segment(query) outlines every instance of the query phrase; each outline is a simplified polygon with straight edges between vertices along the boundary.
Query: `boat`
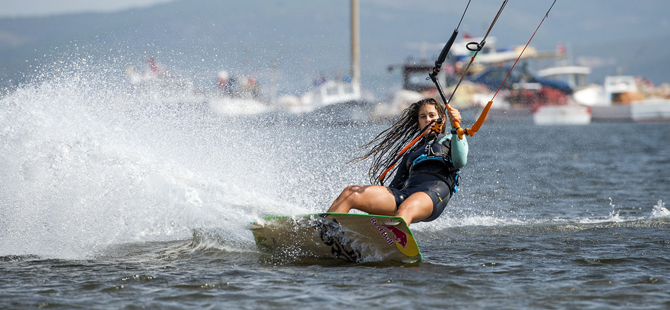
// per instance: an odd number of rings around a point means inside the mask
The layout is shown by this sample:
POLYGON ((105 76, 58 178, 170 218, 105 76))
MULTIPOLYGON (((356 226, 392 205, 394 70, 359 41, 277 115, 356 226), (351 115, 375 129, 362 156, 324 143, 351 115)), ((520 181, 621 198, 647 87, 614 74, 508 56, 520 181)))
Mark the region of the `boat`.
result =
MULTIPOLYGON (((432 98, 441 101, 434 83, 428 77, 433 68, 434 64, 430 64, 425 58, 419 61, 408 59, 404 64, 389 66, 388 71, 393 72, 396 68, 400 68, 402 79, 402 87, 392 92, 385 101, 377 103, 371 117, 376 120, 385 120, 392 119, 398 115, 413 103, 428 98, 432 98)), ((453 75, 446 73, 454 71, 450 67, 446 66, 439 73, 437 78, 441 85, 447 85, 446 92, 453 90, 454 79, 453 75)), ((473 106, 470 96, 462 96, 463 91, 459 91, 450 105, 458 109, 465 109, 473 106)), ((471 83, 465 81, 466 86, 462 85, 461 90, 469 89, 471 83)))
POLYGON ((656 121, 670 121, 670 86, 656 87, 645 79, 628 75, 619 75, 615 76, 606 76, 603 85, 593 85, 577 91, 573 95, 574 101, 591 107, 593 121, 649 122, 656 121))
POLYGON ((250 116, 268 113, 272 112, 276 110, 273 106, 264 103, 250 98, 238 98, 226 96, 218 97, 207 98, 207 103, 211 111, 218 116, 250 116))
MULTIPOLYGON (((516 46, 511 48, 495 49, 495 38, 489 38, 481 51, 474 60, 471 70, 472 74, 466 76, 469 82, 486 87, 486 91, 479 90, 471 97, 474 102, 480 106, 485 106, 502 84, 502 87, 495 97, 489 112, 491 116, 518 117, 527 117, 533 114, 537 114, 536 123, 544 125, 566 123, 580 123, 585 121, 584 116, 588 116, 588 110, 570 106, 567 98, 574 90, 567 82, 547 78, 532 72, 525 65, 515 69, 510 72, 511 62, 528 59, 561 58, 565 55, 562 50, 540 52, 531 46, 526 47, 523 53, 524 46, 516 46), (560 113, 553 117, 551 113, 560 113)), ((467 49, 467 44, 462 43, 454 47, 457 61, 467 61, 473 52, 467 49)), ((480 38, 465 39, 477 42, 480 38)))
POLYGON ((279 98, 279 105, 285 110, 292 114, 312 120, 316 118, 321 122, 347 123, 354 122, 368 122, 374 107, 372 101, 364 97, 361 92, 359 34, 358 1, 354 0, 351 4, 351 76, 332 79, 321 77, 315 80, 310 90, 299 97, 291 95, 286 95, 279 98))
POLYGON ((559 79, 567 82, 574 90, 568 101, 573 104, 586 106, 590 109, 592 121, 618 121, 623 122, 670 121, 670 84, 665 84, 660 87, 656 87, 649 81, 641 77, 625 75, 606 76, 602 85, 596 84, 587 84, 587 78, 591 73, 591 68, 583 66, 568 65, 564 59, 559 65, 538 71, 537 75, 543 78, 554 79, 559 79))
POLYGON ((364 122, 368 120, 374 108, 374 104, 369 100, 362 97, 360 85, 346 78, 341 80, 329 80, 319 79, 318 83, 308 91, 299 97, 288 95, 283 96, 279 98, 279 104, 283 109, 291 114, 303 116, 309 118, 317 117, 322 121, 342 123, 353 122, 364 122))
MULTIPOLYGON (((557 90, 565 96, 573 91, 570 86, 563 82, 540 78, 523 69, 513 70, 507 79, 503 88, 494 96, 510 69, 511 65, 506 65, 519 59, 556 58, 563 54, 555 51, 541 52, 530 46, 521 55, 524 45, 500 49, 496 48, 496 37, 489 37, 477 55, 454 95, 448 103, 457 109, 484 108, 493 97, 493 102, 490 108, 490 115, 529 117, 543 94, 557 90)), ((392 94, 388 100, 377 107, 375 114, 381 118, 395 115, 415 100, 430 97, 441 100, 434 85, 427 77, 434 65, 424 59, 419 62, 407 62, 402 66, 403 82, 402 89, 392 94)), ((483 38, 472 37, 466 34, 463 38, 455 42, 449 54, 452 63, 443 65, 437 78, 444 87, 445 94, 450 95, 461 78, 462 73, 474 52, 467 47, 479 43, 483 38)), ((396 66, 390 66, 390 72, 396 66)))
POLYGON ((533 110, 533 120, 536 125, 585 125, 590 123, 592 117, 591 108, 585 106, 572 104, 566 105, 542 105, 533 110))
POLYGON ((293 98, 290 96, 285 96, 279 99, 288 111, 295 113, 300 113, 313 112, 331 105, 335 105, 343 103, 361 100, 361 92, 359 84, 342 81, 326 80, 320 80, 324 82, 316 82, 314 87, 304 94, 299 98, 293 98))
POLYGON ((538 70, 536 74, 538 77, 565 81, 572 89, 577 90, 582 89, 588 87, 587 82, 587 77, 592 71, 590 67, 583 66, 569 65, 564 65, 562 66, 549 67, 541 70, 538 70))
MULTIPOLYGON (((470 77, 470 81, 483 85, 493 92, 504 82, 501 90, 491 106, 490 115, 494 116, 515 117, 529 117, 536 113, 540 113, 537 118, 539 123, 545 125, 550 123, 557 124, 566 120, 572 112, 577 115, 584 113, 583 109, 571 109, 568 97, 572 92, 572 88, 565 82, 542 78, 522 68, 513 71, 507 75, 511 67, 503 66, 491 66, 474 76, 470 77), (564 117, 549 117, 548 113, 560 110, 564 117), (559 109, 553 108, 549 106, 569 106, 559 109)), ((486 104, 492 95, 483 95, 480 104, 486 104)), ((576 115, 575 119, 582 119, 576 115)))
POLYGON ((147 59, 148 68, 142 71, 137 71, 131 66, 126 67, 125 72, 127 78, 130 83, 132 90, 142 95, 143 100, 153 103, 157 103, 171 105, 183 105, 200 106, 204 101, 204 94, 194 86, 194 82, 190 79, 167 70, 150 55, 147 59))
POLYGON ((266 102, 261 96, 261 91, 256 79, 250 76, 242 78, 238 78, 232 75, 227 70, 221 70, 218 74, 218 90, 214 95, 207 99, 207 103, 211 111, 216 115, 225 117, 230 116, 234 117, 239 116, 252 116, 276 111, 276 107, 266 102))
MULTIPOLYGON (((535 106, 533 110, 533 120, 536 125, 585 125, 590 123, 592 118, 592 111, 590 107, 576 102, 570 97, 566 97, 561 100, 550 102, 535 106)), ((563 66, 550 67, 537 71, 536 75, 543 79, 562 81, 566 83, 572 89, 581 89, 585 87, 586 83, 586 76, 591 73, 590 67, 565 65, 563 66)))

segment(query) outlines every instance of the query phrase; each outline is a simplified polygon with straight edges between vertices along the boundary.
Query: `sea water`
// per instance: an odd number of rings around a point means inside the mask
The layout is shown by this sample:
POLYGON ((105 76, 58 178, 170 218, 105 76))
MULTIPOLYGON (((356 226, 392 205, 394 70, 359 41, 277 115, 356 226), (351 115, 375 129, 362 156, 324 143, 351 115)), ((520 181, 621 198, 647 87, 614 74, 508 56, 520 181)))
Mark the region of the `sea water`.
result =
MULTIPOLYGON (((584 126, 535 126, 529 117, 492 116, 474 137, 469 137, 470 153, 457 193, 439 220, 411 225, 426 262, 409 266, 369 262, 358 264, 278 260, 257 250, 247 224, 268 215, 291 215, 325 211, 345 185, 367 183, 367 162, 348 162, 361 153, 360 147, 389 124, 327 124, 316 118, 297 121, 275 114, 228 118, 211 114, 202 95, 159 85, 144 88, 131 85, 119 74, 74 66, 52 70, 0 99, 0 309, 52 308, 57 309, 338 309, 343 308, 566 309, 666 309, 670 307, 670 215, 666 202, 670 200, 670 124, 596 123, 584 126)), ((471 124, 477 114, 465 112, 465 124, 471 124)))

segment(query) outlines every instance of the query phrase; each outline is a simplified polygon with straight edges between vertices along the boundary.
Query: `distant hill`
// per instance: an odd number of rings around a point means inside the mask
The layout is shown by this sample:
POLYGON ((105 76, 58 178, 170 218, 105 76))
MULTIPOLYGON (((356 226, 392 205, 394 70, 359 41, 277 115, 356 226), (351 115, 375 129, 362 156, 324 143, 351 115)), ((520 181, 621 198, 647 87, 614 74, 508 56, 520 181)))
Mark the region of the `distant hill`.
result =
MULTIPOLYGON (((332 78, 349 74, 350 36, 349 2, 320 0, 304 1, 280 1, 266 0, 244 1, 190 0, 157 5, 153 7, 106 14, 79 14, 32 18, 0 18, 0 85, 15 85, 29 80, 37 67, 54 66, 55 60, 66 60, 85 55, 93 55, 122 71, 127 65, 142 69, 147 56, 152 56, 170 70, 191 78, 204 87, 214 84, 216 73, 223 68, 238 75, 254 75, 265 85, 276 84, 280 93, 299 93, 308 87, 313 79, 321 75, 332 78)), ((617 26, 611 15, 635 9, 636 3, 619 1, 615 10, 609 1, 600 0, 581 4, 577 1, 567 0, 558 3, 534 40, 533 45, 542 50, 553 49, 559 44, 566 44, 576 60, 580 55, 605 60, 593 73, 593 82, 601 82, 605 74, 615 74, 617 66, 626 66, 626 73, 646 76, 656 83, 670 81, 667 72, 670 67, 670 58, 664 55, 670 46, 670 31, 656 28, 654 18, 664 16, 668 9, 648 9, 640 14, 647 14, 648 32, 641 33, 633 27, 617 26), (584 31, 588 25, 593 25, 593 32, 584 31)), ((446 41, 456 25, 465 3, 436 1, 423 2, 361 0, 360 9, 362 83, 364 88, 374 90, 377 95, 384 95, 386 89, 399 81, 398 72, 387 72, 388 65, 399 64, 411 57, 417 62, 422 56, 432 63, 439 52, 439 45, 446 41), (422 52, 420 43, 428 43, 429 48, 422 52)), ((497 37, 499 47, 525 44, 546 11, 550 2, 533 1, 522 5, 508 5, 491 35, 497 37)), ((500 5, 489 1, 485 4, 473 3, 460 30, 474 35, 481 35, 500 5)), ((648 1, 654 5, 664 2, 648 1)))

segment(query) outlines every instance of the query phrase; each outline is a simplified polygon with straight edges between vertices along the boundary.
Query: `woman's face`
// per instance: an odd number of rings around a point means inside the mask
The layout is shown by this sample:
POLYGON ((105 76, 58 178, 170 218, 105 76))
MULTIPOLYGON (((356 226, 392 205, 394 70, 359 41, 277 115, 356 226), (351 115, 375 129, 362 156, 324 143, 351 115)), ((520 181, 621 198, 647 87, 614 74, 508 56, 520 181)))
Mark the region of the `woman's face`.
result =
MULTIPOLYGON (((425 104, 418 110, 418 123, 419 129, 421 129, 428 125, 430 122, 439 118, 439 115, 436 108, 434 104, 425 104)), ((423 134, 425 135, 431 131, 428 128, 423 134)))

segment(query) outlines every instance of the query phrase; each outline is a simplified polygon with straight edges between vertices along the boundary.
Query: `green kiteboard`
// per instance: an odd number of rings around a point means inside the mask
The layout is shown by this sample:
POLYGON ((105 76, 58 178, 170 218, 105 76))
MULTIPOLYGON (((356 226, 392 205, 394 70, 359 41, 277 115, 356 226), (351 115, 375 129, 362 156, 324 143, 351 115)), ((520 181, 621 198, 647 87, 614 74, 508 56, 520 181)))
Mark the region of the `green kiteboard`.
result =
POLYGON ((270 216, 259 222, 254 222, 249 227, 253 234, 257 245, 262 251, 289 257, 298 257, 322 259, 337 259, 349 262, 370 262, 393 261, 405 263, 417 263, 422 261, 422 257, 412 232, 401 217, 343 213, 319 213, 297 216, 270 216))

